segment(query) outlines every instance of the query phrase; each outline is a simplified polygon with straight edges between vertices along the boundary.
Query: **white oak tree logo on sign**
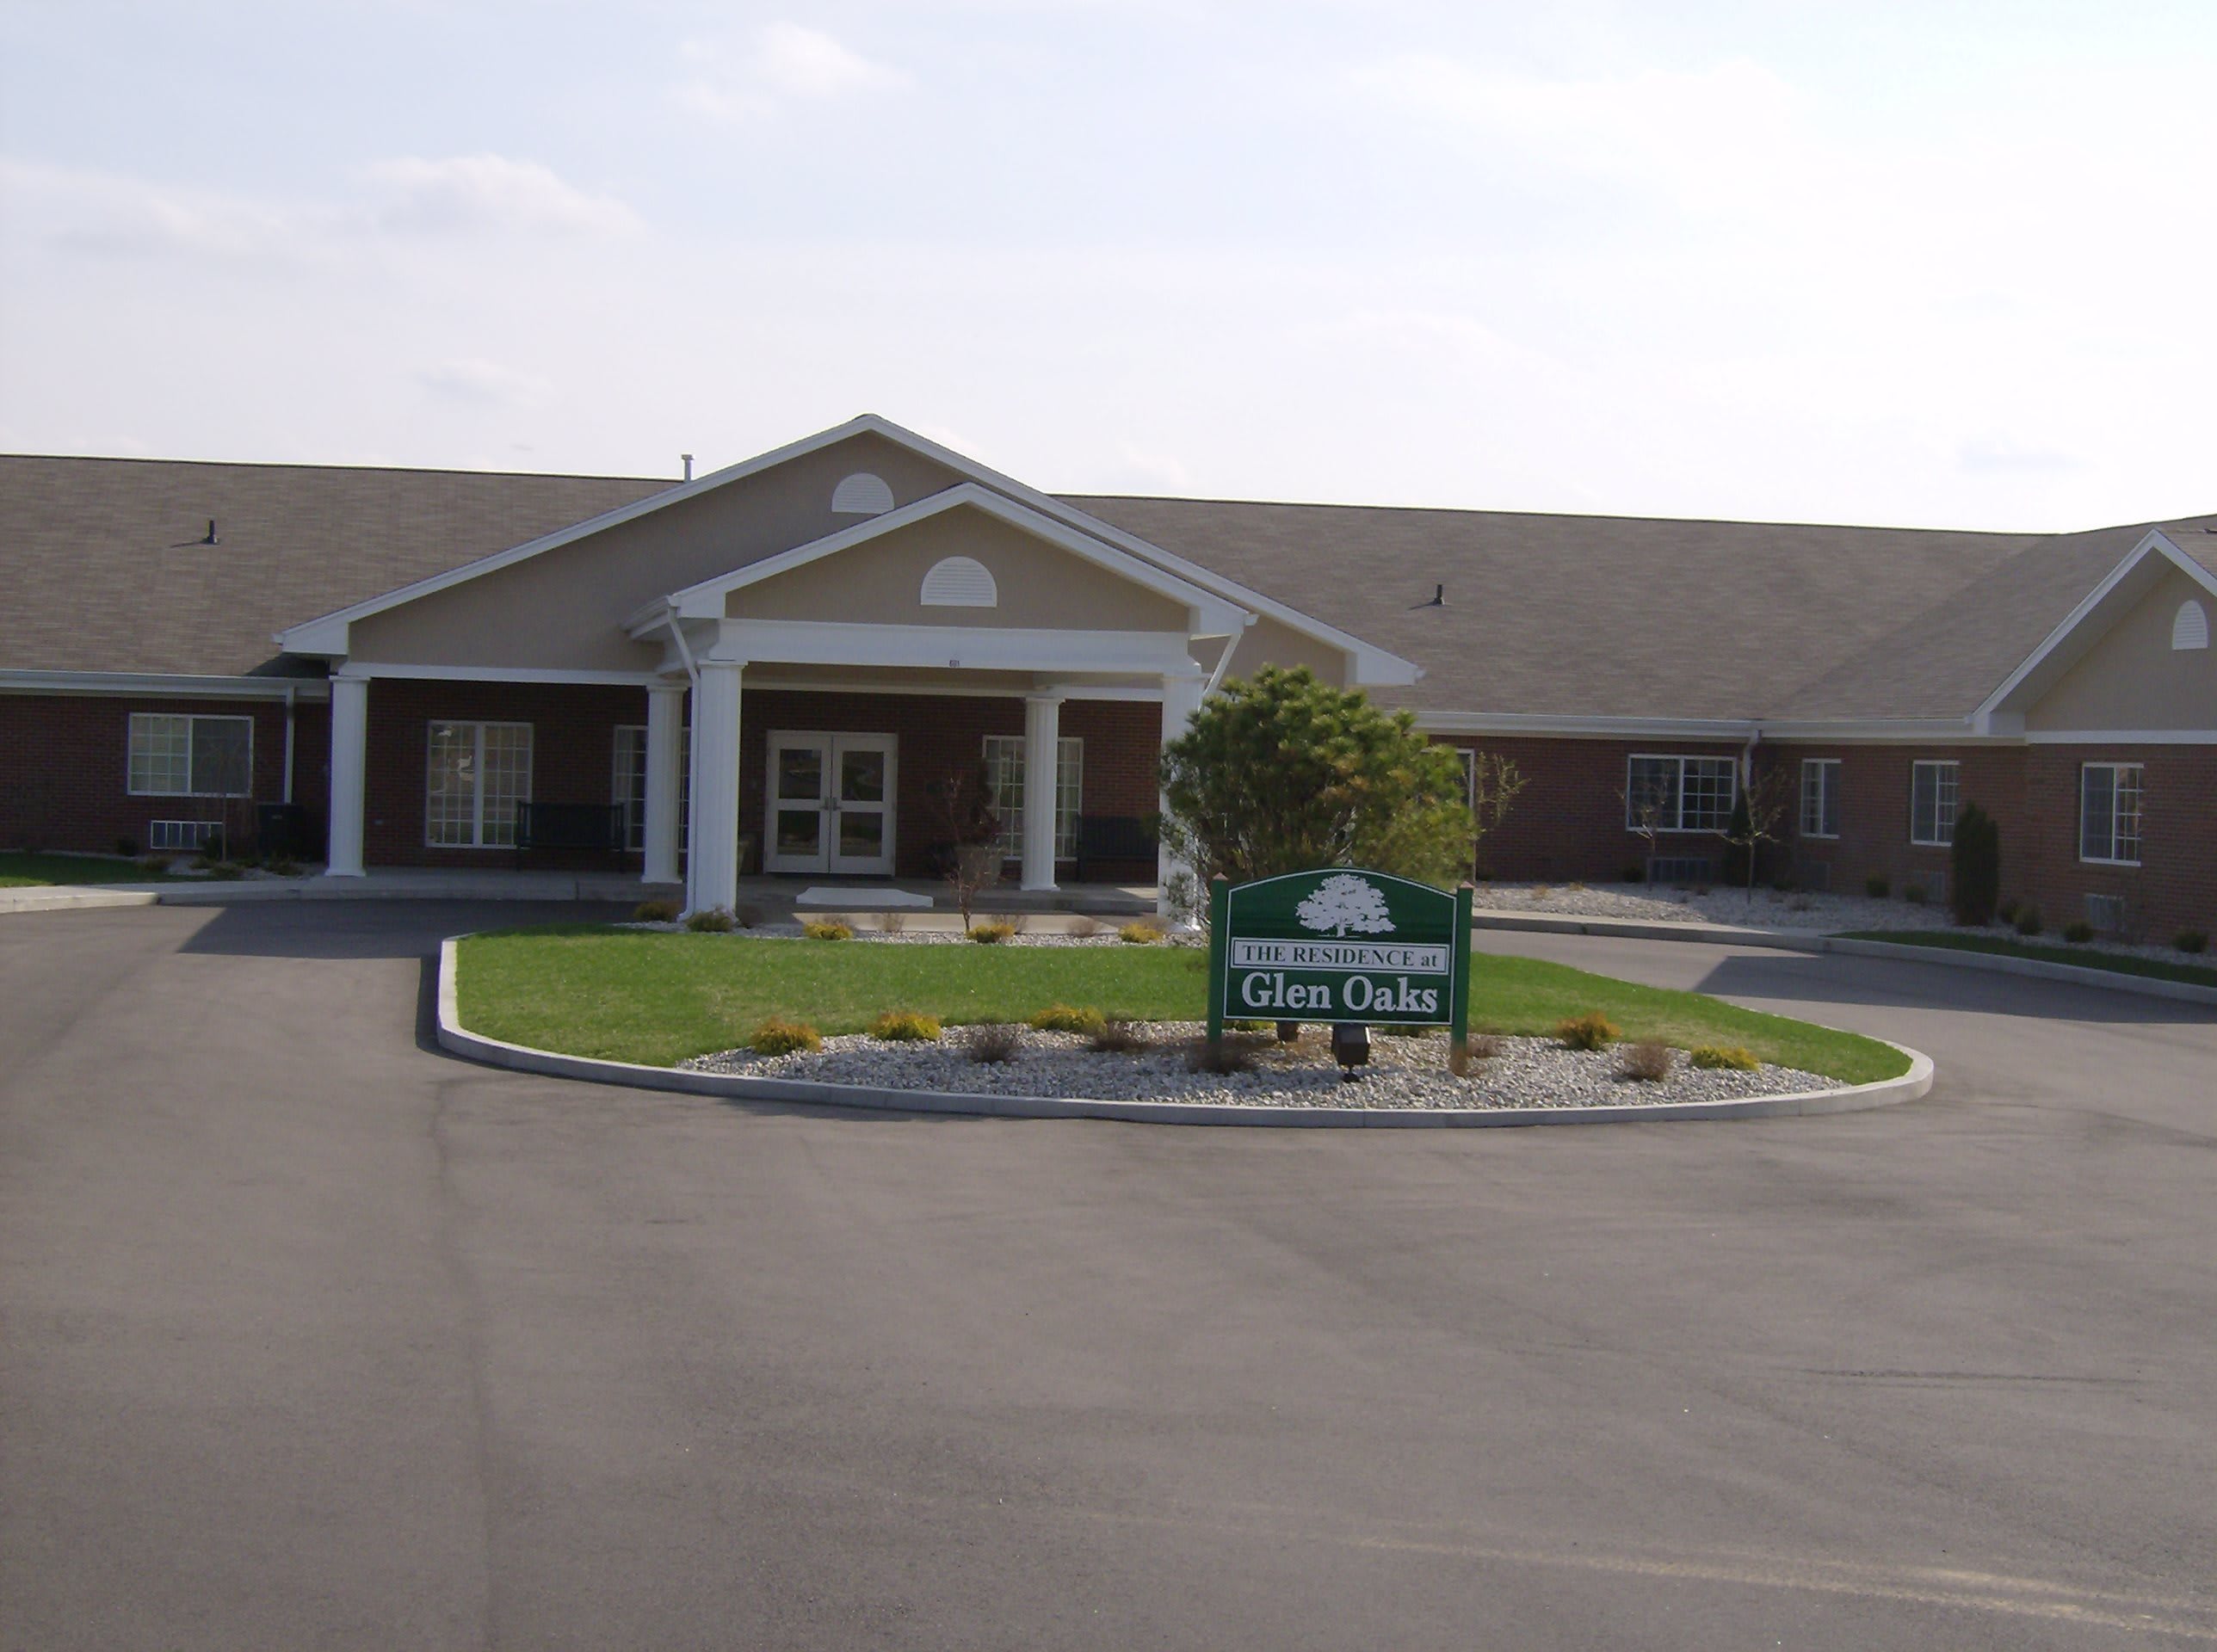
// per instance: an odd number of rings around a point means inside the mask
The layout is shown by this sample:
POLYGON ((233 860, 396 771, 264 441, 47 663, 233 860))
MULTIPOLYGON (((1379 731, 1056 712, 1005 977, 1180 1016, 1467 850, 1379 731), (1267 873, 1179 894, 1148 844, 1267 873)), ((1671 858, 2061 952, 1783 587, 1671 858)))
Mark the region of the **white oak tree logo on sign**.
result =
POLYGON ((1394 929, 1381 891, 1362 877, 1342 873, 1326 878, 1295 909, 1298 919, 1305 928, 1343 938, 1351 931, 1359 934, 1390 933, 1394 929))

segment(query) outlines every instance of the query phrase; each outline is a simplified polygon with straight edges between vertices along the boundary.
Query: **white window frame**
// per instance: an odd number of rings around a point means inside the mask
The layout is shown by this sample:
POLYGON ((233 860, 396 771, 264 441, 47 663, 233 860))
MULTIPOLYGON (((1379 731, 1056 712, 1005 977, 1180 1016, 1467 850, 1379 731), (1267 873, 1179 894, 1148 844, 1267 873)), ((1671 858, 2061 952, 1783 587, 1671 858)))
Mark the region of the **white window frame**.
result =
POLYGON ((2121 866, 2139 866, 2141 863, 2144 764, 2139 762, 2099 761, 2082 763, 2080 767, 2078 859, 2082 863, 2121 866), (2104 846, 2110 853, 2096 855, 2087 853, 2087 791, 2090 777, 2097 770, 2109 776, 2109 793, 2108 831, 2104 846), (2129 856, 2116 852, 2129 844, 2129 856), (2123 778, 2131 775, 2129 786, 2123 778))
POLYGON ((250 716, 158 712, 131 712, 128 718, 127 739, 127 794, 133 796, 209 798, 250 797, 253 795, 254 755, 254 720, 250 716), (243 724, 246 730, 245 789, 235 792, 195 790, 195 745, 201 724, 232 723, 243 724), (156 724, 185 724, 182 786, 139 783, 143 743, 151 738, 156 724))
POLYGON ((1835 758, 1804 758, 1801 763, 1800 836, 1806 839, 1836 841, 1841 836, 1838 786, 1841 760, 1835 758), (1823 829, 1829 816, 1831 829, 1823 829))
MULTIPOLYGON (((617 724, 613 736, 611 801, 623 808, 627 852, 643 854, 645 847, 647 725, 644 724, 617 724)), ((687 840, 689 818, 689 774, 690 723, 681 728, 678 756, 680 775, 678 831, 681 851, 687 840)))
MULTIPOLYGON (((982 737, 981 755, 992 800, 998 817, 996 841, 1006 860, 1022 859, 1025 737, 988 735, 982 737)), ((1059 736, 1056 795, 1056 829, 1054 854, 1057 861, 1077 860, 1083 797, 1083 737, 1059 736)))
POLYGON ((424 841, 427 848, 454 849, 514 849, 515 823, 512 814, 501 829, 488 836, 485 811, 485 734, 491 729, 521 730, 524 736, 521 782, 509 801, 519 804, 531 802, 535 756, 535 731, 532 723, 497 719, 475 719, 433 717, 425 721, 424 841), (466 842, 443 841, 435 835, 433 811, 432 775, 433 730, 440 726, 473 730, 469 839, 466 842))
POLYGON ((1456 752, 1461 767, 1467 806, 1475 812, 1476 802, 1476 788, 1475 774, 1478 752, 1474 747, 1456 747, 1456 752))
POLYGON ((1639 796, 1633 781, 1633 766, 1645 761, 1675 765, 1670 796, 1671 818, 1657 825, 1658 832, 1716 835, 1727 828, 1738 798, 1738 766, 1736 758, 1711 755, 1634 752, 1627 755, 1626 767, 1626 830, 1637 834, 1645 833, 1636 808, 1639 796), (1720 818, 1714 823, 1686 824, 1687 772, 1689 764, 1722 765, 1728 783, 1720 818))
POLYGON ((1913 846, 1944 848, 1952 847, 1954 826, 1961 807, 1961 763, 1956 760, 1912 760, 1909 798, 1909 841, 1913 846), (1918 836, 1917 786, 1919 774, 1927 769, 1934 771, 1935 836, 1918 836), (1940 806, 1943 791, 1946 797, 1946 807, 1940 806))

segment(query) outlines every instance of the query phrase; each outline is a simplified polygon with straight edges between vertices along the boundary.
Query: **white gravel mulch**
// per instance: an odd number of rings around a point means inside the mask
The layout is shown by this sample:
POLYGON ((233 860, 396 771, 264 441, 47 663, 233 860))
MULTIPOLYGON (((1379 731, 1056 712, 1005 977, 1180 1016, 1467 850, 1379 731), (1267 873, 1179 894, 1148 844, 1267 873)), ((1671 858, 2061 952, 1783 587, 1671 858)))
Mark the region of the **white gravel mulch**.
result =
POLYGON ((1500 1056, 1473 1063, 1469 1076, 1457 1079, 1447 1070, 1445 1034, 1411 1038, 1372 1036, 1370 1064, 1361 1079, 1346 1082, 1330 1057, 1328 1036, 1311 1026, 1296 1045, 1280 1045, 1268 1034, 1242 1040, 1255 1049, 1256 1070, 1221 1075, 1192 1071, 1186 1053, 1202 1032, 1200 1023, 1157 1023, 1147 1028, 1155 1045, 1138 1054, 1095 1052, 1082 1036, 1021 1029, 1019 1053, 1005 1063, 973 1063, 964 1051, 968 1028, 951 1027, 938 1043, 882 1043, 861 1033, 828 1038, 820 1051, 765 1058, 742 1048, 681 1063, 688 1069, 900 1089, 1105 1100, 1281 1106, 1439 1109, 1543 1108, 1697 1102, 1790 1094, 1835 1087, 1837 1081, 1768 1064, 1752 1072, 1693 1069, 1683 1052, 1674 1052, 1670 1076, 1658 1082, 1621 1077, 1622 1050, 1578 1053, 1543 1039, 1506 1038, 1500 1056))

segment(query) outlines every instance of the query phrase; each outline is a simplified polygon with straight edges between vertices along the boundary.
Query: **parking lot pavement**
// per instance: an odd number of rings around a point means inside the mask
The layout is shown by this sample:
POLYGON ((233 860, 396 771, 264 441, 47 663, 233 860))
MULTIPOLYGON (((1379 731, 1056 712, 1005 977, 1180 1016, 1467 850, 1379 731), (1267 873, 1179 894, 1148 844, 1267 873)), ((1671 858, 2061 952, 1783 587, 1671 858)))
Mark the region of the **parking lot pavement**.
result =
POLYGON ((0 923, 0 1647, 1527 1647, 2104 1648, 2217 1641, 2217 1014, 2122 995, 1910 965, 1578 937, 1490 936, 1483 942, 1896 1038, 1934 1056, 1940 1078, 1926 1101, 1839 1118, 1522 1131, 1270 1131, 896 1117, 726 1105, 495 1073, 429 1047, 425 958, 442 934, 544 916, 514 906, 285 905, 29 914, 0 923))

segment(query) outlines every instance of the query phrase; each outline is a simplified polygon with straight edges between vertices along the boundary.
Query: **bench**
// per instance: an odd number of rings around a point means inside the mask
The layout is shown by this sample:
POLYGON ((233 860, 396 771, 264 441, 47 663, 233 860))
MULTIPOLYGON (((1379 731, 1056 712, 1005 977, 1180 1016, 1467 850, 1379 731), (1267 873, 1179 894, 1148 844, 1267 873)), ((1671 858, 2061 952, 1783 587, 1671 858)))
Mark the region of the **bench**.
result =
POLYGON ((571 804, 532 802, 516 804, 515 846, 518 865, 528 850, 553 850, 605 853, 620 855, 627 852, 623 806, 619 804, 571 804))
POLYGON ((1147 867, 1150 880, 1158 858, 1158 833, 1152 822, 1146 817, 1120 816, 1081 816, 1078 822, 1076 877, 1078 882, 1090 881, 1092 869, 1101 863, 1142 864, 1147 867))

